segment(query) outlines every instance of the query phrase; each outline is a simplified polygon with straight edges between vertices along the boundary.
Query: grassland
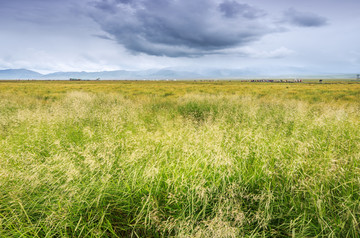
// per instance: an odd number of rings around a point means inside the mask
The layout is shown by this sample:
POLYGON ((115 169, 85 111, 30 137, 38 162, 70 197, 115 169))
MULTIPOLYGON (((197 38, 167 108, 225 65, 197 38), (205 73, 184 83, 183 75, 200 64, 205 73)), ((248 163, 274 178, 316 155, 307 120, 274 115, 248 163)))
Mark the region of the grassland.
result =
POLYGON ((132 81, 116 82, 67 82, 1 81, 0 89, 0 237, 259 237, 360 237, 360 83, 307 84, 219 82, 139 82, 132 81))

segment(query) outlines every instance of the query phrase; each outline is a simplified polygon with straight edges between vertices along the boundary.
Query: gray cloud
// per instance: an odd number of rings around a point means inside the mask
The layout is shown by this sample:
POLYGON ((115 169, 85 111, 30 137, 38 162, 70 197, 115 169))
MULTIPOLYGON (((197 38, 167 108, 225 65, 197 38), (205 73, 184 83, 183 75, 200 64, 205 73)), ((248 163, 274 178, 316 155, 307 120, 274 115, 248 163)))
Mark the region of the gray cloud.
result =
POLYGON ((219 5, 220 11, 223 12, 224 16, 232 18, 235 17, 239 16, 239 15, 249 19, 253 19, 265 16, 266 14, 264 11, 253 7, 247 4, 241 4, 236 1, 225 1, 219 5))
POLYGON ((307 12, 301 12, 296 10, 292 8, 291 8, 284 12, 284 17, 283 21, 289 23, 293 25, 304 27, 318 27, 323 26, 327 24, 327 20, 326 18, 313 13, 307 12))
POLYGON ((277 27, 272 27, 268 20, 264 18, 265 12, 246 4, 241 4, 235 1, 227 1, 220 2, 216 0, 184 0, 180 1, 164 0, 97 0, 91 4, 90 15, 101 27, 106 33, 110 35, 120 44, 133 53, 144 53, 150 55, 177 57, 183 56, 194 57, 209 54, 213 54, 219 50, 231 48, 237 46, 243 46, 255 41, 267 34, 277 31, 277 27))
POLYGON ((109 40, 113 40, 113 39, 106 35, 102 34, 93 34, 92 36, 96 37, 100 39, 109 40))

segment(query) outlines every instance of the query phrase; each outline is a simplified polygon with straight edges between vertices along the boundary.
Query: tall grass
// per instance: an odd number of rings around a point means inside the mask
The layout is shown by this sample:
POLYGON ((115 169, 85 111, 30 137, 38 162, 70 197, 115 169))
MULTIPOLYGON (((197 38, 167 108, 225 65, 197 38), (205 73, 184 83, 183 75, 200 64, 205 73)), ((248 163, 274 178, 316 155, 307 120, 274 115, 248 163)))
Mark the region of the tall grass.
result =
POLYGON ((211 95, 189 94, 177 97, 144 97, 140 99, 127 98, 118 94, 104 94, 74 91, 51 101, 25 95, 20 98, 12 94, 0 98, 0 237, 253 237, 263 236, 268 237, 359 237, 360 230, 360 108, 358 103, 339 104, 328 102, 311 102, 293 99, 285 100, 274 97, 259 98, 255 95, 211 95))

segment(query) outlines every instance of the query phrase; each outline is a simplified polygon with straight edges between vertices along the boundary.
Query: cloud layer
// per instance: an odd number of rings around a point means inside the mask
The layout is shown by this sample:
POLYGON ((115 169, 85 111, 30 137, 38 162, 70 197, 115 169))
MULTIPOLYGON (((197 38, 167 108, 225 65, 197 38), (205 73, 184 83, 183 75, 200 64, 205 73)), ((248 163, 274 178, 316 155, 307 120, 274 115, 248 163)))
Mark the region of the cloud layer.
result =
POLYGON ((266 12, 262 10, 247 4, 241 4, 235 1, 196 0, 137 0, 99 0, 92 3, 91 11, 90 15, 101 27, 104 31, 110 35, 120 44, 133 53, 144 53, 150 55, 176 57, 185 56, 190 57, 216 53, 220 50, 247 45, 267 34, 278 31, 277 27, 269 23, 269 19, 265 18, 266 12))

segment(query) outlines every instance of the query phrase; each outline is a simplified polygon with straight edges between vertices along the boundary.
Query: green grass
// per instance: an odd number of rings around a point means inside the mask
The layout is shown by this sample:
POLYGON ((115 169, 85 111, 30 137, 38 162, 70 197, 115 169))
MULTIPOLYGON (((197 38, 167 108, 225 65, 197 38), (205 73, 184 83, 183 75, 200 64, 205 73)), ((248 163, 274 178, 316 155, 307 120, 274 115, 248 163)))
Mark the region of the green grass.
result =
POLYGON ((42 82, 20 83, 0 86, 0 237, 235 237, 360 237, 360 105, 358 84, 311 85, 263 84, 242 84, 237 82, 211 83, 178 82, 166 84, 161 82, 138 83, 138 95, 132 95, 136 82, 127 82, 93 85, 42 82), (44 90, 43 94, 28 89, 28 94, 23 91, 24 86, 44 90), (50 89, 40 89, 46 83, 50 89), (186 93, 186 89, 192 89, 192 93, 186 93), (87 90, 78 90, 79 85, 87 90), (118 93, 114 88, 123 88, 118 93))

